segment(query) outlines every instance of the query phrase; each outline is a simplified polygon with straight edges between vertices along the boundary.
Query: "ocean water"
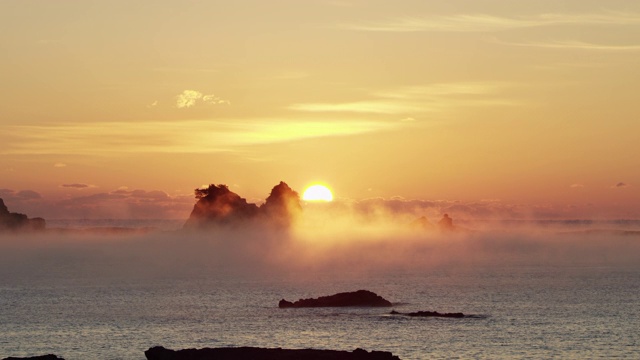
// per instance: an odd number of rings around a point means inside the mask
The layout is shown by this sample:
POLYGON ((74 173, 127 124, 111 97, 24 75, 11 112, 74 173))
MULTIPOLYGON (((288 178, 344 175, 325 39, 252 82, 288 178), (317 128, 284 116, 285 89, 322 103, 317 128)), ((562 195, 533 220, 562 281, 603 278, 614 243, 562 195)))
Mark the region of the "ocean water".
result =
MULTIPOLYGON (((404 359, 508 359, 519 358, 600 359, 640 359, 640 266, 634 265, 639 237, 584 236, 585 247, 576 249, 582 262, 566 254, 582 242, 580 238, 550 255, 527 243, 516 248, 505 245, 481 249, 464 243, 487 240, 457 239, 458 247, 451 250, 448 245, 430 249, 439 256, 455 257, 464 246, 485 255, 453 262, 438 262, 438 266, 417 266, 423 253, 410 250, 418 259, 410 266, 362 267, 368 260, 340 261, 341 266, 289 267, 248 266, 256 260, 221 262, 221 257, 243 256, 227 249, 217 257, 212 253, 198 257, 176 251, 177 245, 189 241, 181 236, 162 242, 174 244, 162 257, 139 249, 152 247, 154 234, 144 239, 75 239, 72 243, 57 239, 3 239, 0 271, 0 357, 53 353, 68 359, 144 359, 143 351, 158 344, 172 349, 232 346, 248 346, 353 350, 357 348, 390 351, 404 359), (393 309, 403 312, 417 311, 462 312, 471 316, 463 319, 415 318, 390 315, 391 308, 346 308, 278 309, 279 299, 294 300, 360 289, 370 289, 394 303, 393 309), (597 246, 602 242, 620 247, 627 257, 618 257, 609 245, 597 246), (506 258, 510 252, 533 253, 531 257, 506 258), (134 250, 123 245, 136 241, 142 244, 134 250)), ((223 251, 213 246, 199 249, 198 253, 223 251)))

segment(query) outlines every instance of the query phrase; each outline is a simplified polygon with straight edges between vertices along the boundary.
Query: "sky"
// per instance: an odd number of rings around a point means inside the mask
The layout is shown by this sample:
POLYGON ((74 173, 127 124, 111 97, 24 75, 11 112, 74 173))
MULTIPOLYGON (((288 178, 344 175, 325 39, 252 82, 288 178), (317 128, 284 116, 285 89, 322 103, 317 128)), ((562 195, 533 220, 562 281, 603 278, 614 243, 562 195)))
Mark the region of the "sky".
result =
POLYGON ((460 216, 512 216, 544 218, 640 218, 640 120, 637 96, 640 82, 640 2, 611 0, 535 1, 526 0, 282 1, 195 1, 0 0, 0 196, 11 210, 48 218, 187 218, 194 201, 193 189, 209 183, 224 184, 250 201, 262 201, 281 179, 302 193, 307 186, 320 182, 330 187, 338 201, 438 204, 437 211, 459 210, 460 216))

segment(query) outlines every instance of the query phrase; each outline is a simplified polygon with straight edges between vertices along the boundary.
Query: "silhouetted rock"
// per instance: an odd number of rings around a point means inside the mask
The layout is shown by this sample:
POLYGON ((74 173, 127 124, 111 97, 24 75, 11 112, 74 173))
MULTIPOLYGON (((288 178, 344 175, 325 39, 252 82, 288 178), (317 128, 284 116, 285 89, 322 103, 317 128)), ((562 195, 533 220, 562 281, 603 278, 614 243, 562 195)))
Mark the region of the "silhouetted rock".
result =
POLYGON ((350 306, 367 307, 388 307, 392 306, 391 302, 370 291, 364 290, 357 290, 359 291, 340 293, 334 295, 308 299, 301 299, 295 302, 290 302, 283 299, 279 302, 279 308, 323 307, 346 307, 350 306))
POLYGON ((45 355, 30 357, 8 357, 1 360, 64 360, 64 358, 57 357, 56 355, 48 354, 49 355, 45 355))
POLYGON ((7 230, 17 231, 28 230, 44 230, 46 226, 46 223, 44 219, 40 218, 29 219, 26 215, 18 213, 10 213, 4 202, 0 197, 0 231, 7 230))
POLYGON ((443 218, 438 222, 438 227, 442 230, 446 231, 450 231, 455 229, 452 218, 450 218, 448 214, 444 214, 443 218))
POLYGON ((293 190, 284 182, 281 182, 273 188, 265 203, 260 207, 260 211, 271 221, 278 225, 287 226, 293 221, 295 221, 302 211, 299 194, 293 190))
POLYGON ((431 230, 435 229, 435 225, 428 220, 425 216, 421 216, 421 217, 415 220, 410 224, 412 228, 416 229, 427 230, 431 230))
POLYGON ((264 348, 249 347, 223 348, 186 349, 176 351, 157 346, 145 351, 145 355, 148 360, 263 360, 298 360, 302 359, 309 360, 401 360, 390 352, 374 351, 369 352, 362 349, 357 349, 351 352, 334 350, 298 349, 264 348))
POLYGON ((210 185, 206 188, 195 190, 197 201, 191 214, 184 226, 186 228, 204 228, 212 226, 240 224, 245 224, 249 221, 260 221, 278 227, 288 227, 302 212, 299 195, 284 182, 279 183, 272 190, 265 203, 260 207, 255 204, 248 202, 237 194, 233 192, 225 185, 210 185))
POLYGON ((257 205, 248 203, 246 200, 230 190, 226 185, 218 185, 210 184, 207 188, 195 190, 195 195, 198 200, 190 216, 185 225, 185 228, 194 228, 205 227, 215 225, 222 225, 235 223, 239 221, 255 218, 258 213, 258 209, 257 205))
POLYGON ((390 314, 395 315, 401 315, 415 317, 433 317, 456 318, 462 318, 466 316, 462 313, 441 313, 433 311, 422 311, 407 313, 401 313, 394 310, 390 312, 390 314))

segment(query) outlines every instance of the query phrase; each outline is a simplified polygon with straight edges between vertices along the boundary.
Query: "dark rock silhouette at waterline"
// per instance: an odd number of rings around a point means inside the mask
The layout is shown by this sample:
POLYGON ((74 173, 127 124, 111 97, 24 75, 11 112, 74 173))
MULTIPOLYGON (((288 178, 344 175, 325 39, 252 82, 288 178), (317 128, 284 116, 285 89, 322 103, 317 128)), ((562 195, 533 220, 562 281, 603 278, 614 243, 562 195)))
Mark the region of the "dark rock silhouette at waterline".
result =
POLYGON ((218 185, 211 184, 205 188, 194 190, 197 201, 184 227, 186 229, 199 229, 217 226, 245 225, 249 222, 260 222, 278 227, 288 227, 302 212, 299 195, 284 182, 280 182, 271 191, 264 204, 259 207, 255 204, 248 203, 246 199, 231 191, 227 186, 222 184, 218 185))
POLYGON ((8 357, 1 360, 64 360, 64 358, 56 357, 58 356, 51 354, 47 354, 49 355, 44 355, 29 357, 8 357))
POLYGON ((317 298, 303 299, 293 302, 282 299, 279 303, 279 308, 291 308, 314 307, 347 307, 351 306, 358 307, 388 307, 392 306, 391 302, 370 291, 364 290, 357 290, 359 291, 340 293, 329 296, 325 296, 317 298))
POLYGON ((243 360, 247 359, 256 360, 297 360, 301 359, 310 360, 401 360, 390 352, 376 351, 369 352, 362 349, 357 349, 353 351, 326 350, 306 349, 292 349, 245 347, 229 348, 210 348, 196 349, 172 350, 157 346, 145 351, 145 355, 148 360, 243 360))
POLYGON ((395 310, 390 312, 390 314, 395 315, 400 315, 414 317, 432 317, 455 318, 463 318, 466 316, 462 313, 441 313, 433 311, 422 311, 407 313, 396 312, 395 310))
POLYGON ((12 231, 35 230, 44 230, 46 226, 45 220, 41 218, 35 218, 29 219, 26 215, 18 213, 9 212, 7 207, 4 203, 3 199, 0 198, 0 231, 7 230, 12 231))

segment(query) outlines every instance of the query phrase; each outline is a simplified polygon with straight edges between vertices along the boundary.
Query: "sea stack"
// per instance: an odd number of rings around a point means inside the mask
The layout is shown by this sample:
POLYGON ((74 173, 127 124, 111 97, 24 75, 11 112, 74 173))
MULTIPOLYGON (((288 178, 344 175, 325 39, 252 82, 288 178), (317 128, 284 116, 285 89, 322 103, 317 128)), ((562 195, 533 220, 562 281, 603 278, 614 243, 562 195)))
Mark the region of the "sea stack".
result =
POLYGON ((282 299, 279 303, 279 308, 293 308, 316 307, 388 307, 392 306, 391 302, 372 292, 367 290, 359 290, 354 292, 345 292, 329 296, 325 296, 317 298, 303 299, 293 302, 282 299))

